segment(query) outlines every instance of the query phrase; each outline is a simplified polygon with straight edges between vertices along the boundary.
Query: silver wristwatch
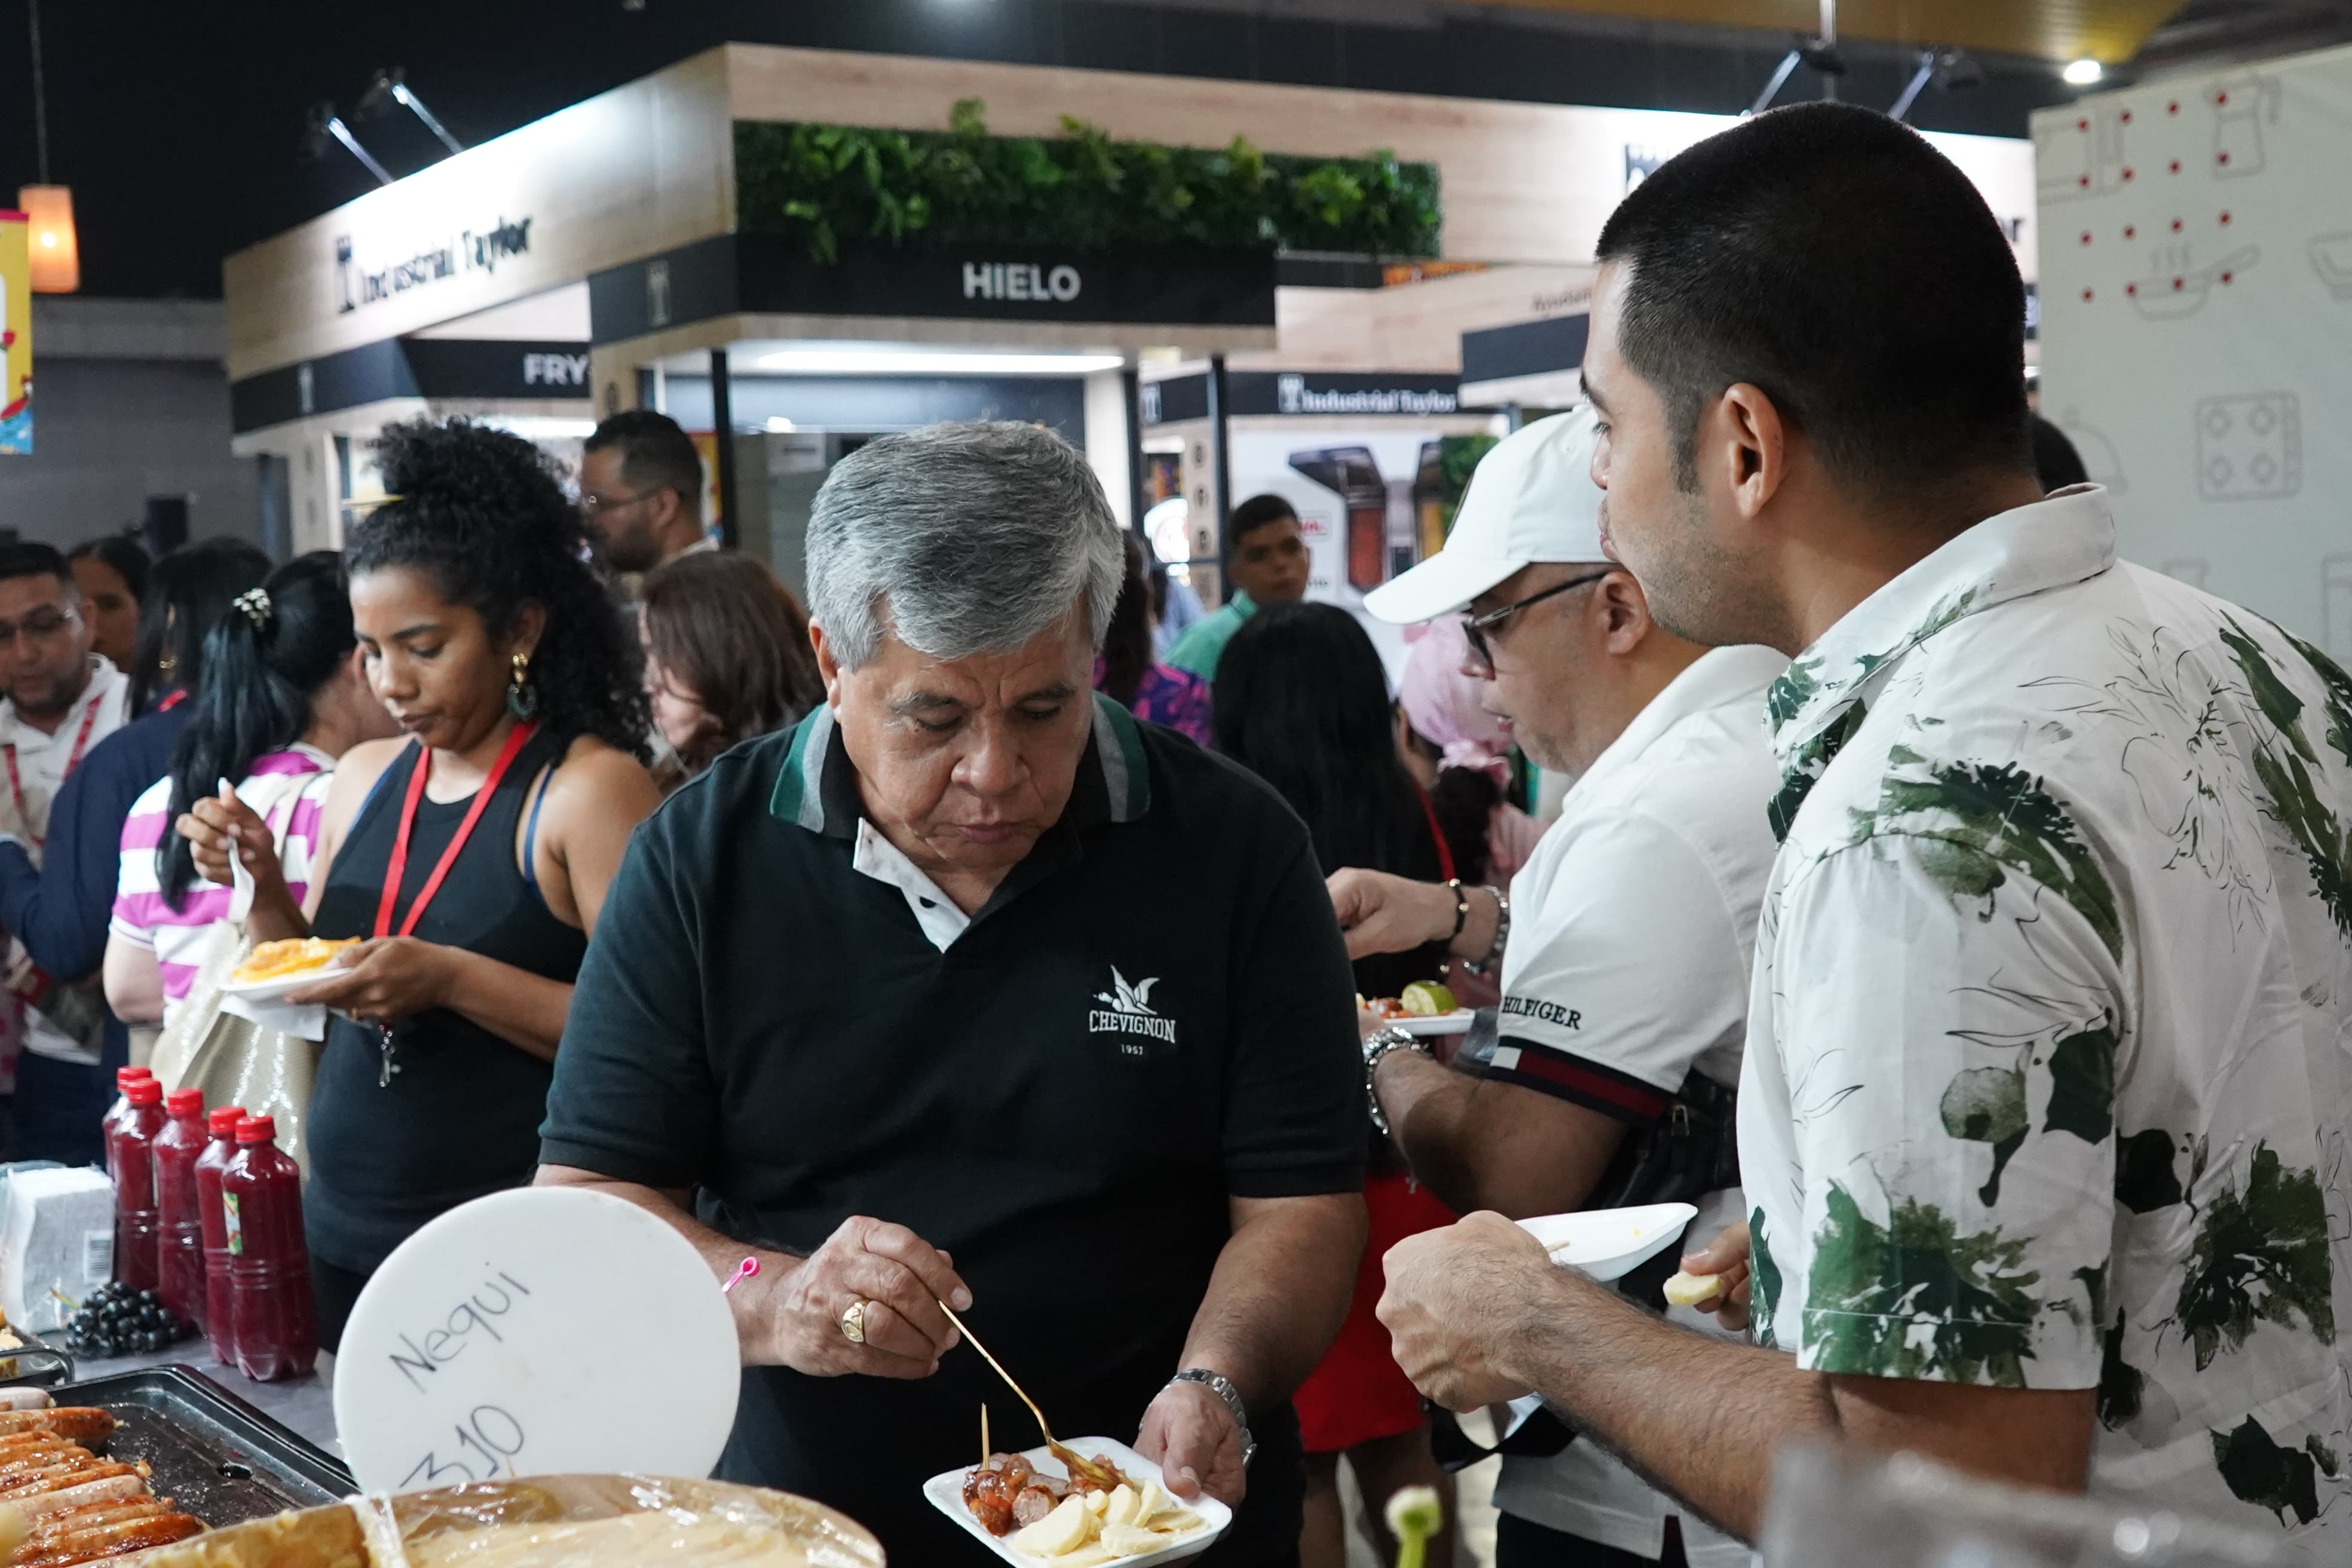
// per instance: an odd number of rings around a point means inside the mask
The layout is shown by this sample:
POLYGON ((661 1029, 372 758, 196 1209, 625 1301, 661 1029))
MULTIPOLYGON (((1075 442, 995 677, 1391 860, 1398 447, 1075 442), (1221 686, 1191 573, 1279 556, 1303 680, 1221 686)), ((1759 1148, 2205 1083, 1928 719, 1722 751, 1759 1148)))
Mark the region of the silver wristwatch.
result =
POLYGON ((1434 1056, 1424 1040, 1399 1027, 1390 1026, 1376 1031, 1362 1042, 1366 1089, 1372 1123, 1384 1137, 1391 1133, 1391 1126, 1377 1094, 1376 1076, 1379 1064, 1391 1052, 1402 1049, 1434 1056))
POLYGON ((1256 1451, 1256 1445, 1251 1434, 1245 1405, 1238 1390, 1229 1378, 1207 1368, 1192 1367, 1181 1370, 1171 1378, 1171 1383, 1197 1383, 1206 1387, 1224 1403, 1234 1420, 1241 1439, 1242 1463, 1245 1468, 1256 1451))

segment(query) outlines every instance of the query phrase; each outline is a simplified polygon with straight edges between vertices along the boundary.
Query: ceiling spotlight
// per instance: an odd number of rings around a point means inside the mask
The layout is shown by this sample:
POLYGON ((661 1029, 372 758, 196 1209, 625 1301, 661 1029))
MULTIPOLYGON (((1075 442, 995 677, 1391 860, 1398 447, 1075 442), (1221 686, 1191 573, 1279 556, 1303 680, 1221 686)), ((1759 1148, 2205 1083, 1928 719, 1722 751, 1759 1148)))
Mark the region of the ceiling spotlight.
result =
POLYGON ((303 142, 305 155, 313 161, 323 159, 329 141, 340 143, 383 184, 394 184, 394 177, 359 142, 334 109, 331 102, 322 101, 314 105, 310 111, 303 142))
POLYGON ((2064 67, 2062 75, 2063 80, 2070 85, 2081 87, 2091 86, 2100 81, 2105 74, 2102 63, 2094 58, 2084 58, 2072 61, 2064 67))
POLYGON ((394 67, 378 70, 356 108, 355 117, 365 119, 380 118, 402 107, 413 113, 452 154, 465 150, 464 145, 456 139, 405 84, 404 68, 394 67))

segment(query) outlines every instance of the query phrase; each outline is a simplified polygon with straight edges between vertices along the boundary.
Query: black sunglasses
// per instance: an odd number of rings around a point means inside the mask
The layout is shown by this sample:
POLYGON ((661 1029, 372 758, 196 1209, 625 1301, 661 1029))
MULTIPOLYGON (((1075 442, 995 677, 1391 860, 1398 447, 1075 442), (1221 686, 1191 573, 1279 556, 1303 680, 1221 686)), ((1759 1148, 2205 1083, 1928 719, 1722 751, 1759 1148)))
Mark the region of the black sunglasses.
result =
POLYGON ((1463 624, 1466 641, 1476 658, 1490 673, 1494 668, 1492 652, 1485 633, 1524 609, 1542 601, 1570 590, 1600 580, 1617 569, 1612 567, 1570 579, 1501 607, 1475 616, 1466 616, 1463 624))

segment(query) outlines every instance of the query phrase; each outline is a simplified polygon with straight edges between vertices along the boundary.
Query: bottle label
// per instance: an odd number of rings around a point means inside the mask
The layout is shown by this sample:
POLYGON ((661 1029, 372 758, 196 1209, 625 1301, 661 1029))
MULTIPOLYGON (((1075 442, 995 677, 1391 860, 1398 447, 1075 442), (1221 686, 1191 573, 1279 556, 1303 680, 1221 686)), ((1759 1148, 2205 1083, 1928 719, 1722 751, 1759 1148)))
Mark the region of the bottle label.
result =
POLYGON ((114 1237, 110 1229, 94 1229, 84 1232, 82 1252, 82 1273, 85 1284, 103 1283, 111 1278, 113 1270, 114 1237))
POLYGON ((239 1206, 239 1194, 226 1192, 223 1195, 228 1251, 232 1256, 242 1256, 244 1251, 239 1206))

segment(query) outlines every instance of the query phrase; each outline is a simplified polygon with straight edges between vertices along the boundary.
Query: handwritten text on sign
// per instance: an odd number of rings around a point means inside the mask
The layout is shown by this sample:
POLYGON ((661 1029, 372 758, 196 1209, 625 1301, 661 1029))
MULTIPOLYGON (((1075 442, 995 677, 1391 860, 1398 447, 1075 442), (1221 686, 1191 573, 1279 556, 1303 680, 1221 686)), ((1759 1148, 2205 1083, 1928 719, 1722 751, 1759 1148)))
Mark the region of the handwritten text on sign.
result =
MULTIPOLYGON (((484 1342, 507 1342, 499 1322, 532 1292, 511 1273, 500 1269, 449 1310, 442 1326, 401 1332, 398 1348, 388 1354, 390 1363, 421 1396, 432 1397, 440 1370, 484 1342)), ((518 1418, 500 1405, 477 1405, 451 1426, 451 1450, 446 1458, 438 1445, 425 1452, 401 1483, 403 1488, 494 1479, 517 1474, 512 1461, 523 1449, 527 1437, 518 1418)))

